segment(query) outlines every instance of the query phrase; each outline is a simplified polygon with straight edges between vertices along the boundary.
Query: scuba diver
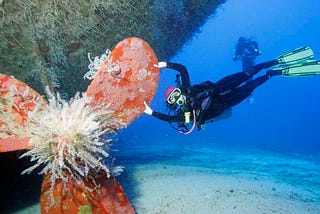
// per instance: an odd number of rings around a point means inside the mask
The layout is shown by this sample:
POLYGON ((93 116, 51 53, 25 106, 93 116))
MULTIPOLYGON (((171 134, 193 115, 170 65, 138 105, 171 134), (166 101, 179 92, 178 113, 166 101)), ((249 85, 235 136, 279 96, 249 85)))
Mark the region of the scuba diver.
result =
POLYGON ((242 62, 242 71, 244 71, 252 67, 255 63, 255 61, 256 57, 260 55, 261 53, 259 49, 258 44, 257 42, 252 40, 253 39, 248 39, 245 37, 240 37, 236 46, 235 53, 234 58, 233 56, 233 61, 241 60, 242 62))
POLYGON ((166 103, 168 104, 169 112, 167 115, 153 110, 145 103, 145 113, 153 116, 161 120, 166 121, 176 130, 183 134, 188 134, 192 132, 196 126, 200 130, 204 128, 205 122, 213 122, 221 119, 225 119, 231 116, 231 108, 244 100, 259 86, 264 83, 272 77, 276 75, 293 76, 297 76, 320 75, 320 61, 313 59, 313 51, 308 47, 302 47, 282 55, 275 59, 255 65, 248 69, 225 77, 215 83, 208 81, 203 82, 199 84, 191 85, 188 72, 185 66, 177 63, 164 62, 160 62, 154 67, 163 68, 170 68, 180 72, 176 76, 176 86, 171 86, 166 89, 165 93, 166 103), (263 69, 268 69, 265 74, 250 81, 246 82, 263 69))
MULTIPOLYGON (((255 64, 255 58, 261 54, 261 51, 259 50, 258 43, 250 38, 249 40, 248 38, 241 36, 243 37, 239 37, 238 42, 236 46, 235 53, 233 57, 233 61, 241 60, 242 64, 242 71, 244 71, 250 68, 255 64)), ((249 95, 247 99, 249 104, 253 104, 255 101, 253 96, 249 95)), ((246 81, 250 81, 253 79, 251 78, 246 81)))

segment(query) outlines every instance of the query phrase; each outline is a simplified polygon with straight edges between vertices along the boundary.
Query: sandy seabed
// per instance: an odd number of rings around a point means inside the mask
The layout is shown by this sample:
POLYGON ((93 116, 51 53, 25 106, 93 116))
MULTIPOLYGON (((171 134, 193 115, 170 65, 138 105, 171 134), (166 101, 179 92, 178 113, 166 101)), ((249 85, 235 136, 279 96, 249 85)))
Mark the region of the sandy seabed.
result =
MULTIPOLYGON (((320 161, 312 157, 300 156, 296 157, 260 152, 250 152, 232 151, 228 149, 194 148, 179 150, 167 147, 165 150, 160 144, 161 149, 157 147, 149 147, 147 153, 144 148, 132 148, 132 153, 127 150, 125 154, 118 158, 126 168, 124 173, 117 178, 138 214, 243 214, 267 214, 271 213, 282 214, 320 214, 320 161)), ((13 213, 40 213, 40 208, 38 203, 27 208, 13 213)))
POLYGON ((276 154, 263 151, 247 151, 211 148, 185 148, 181 149, 159 146, 163 148, 149 148, 148 154, 142 153, 137 163, 127 166, 130 175, 125 179, 130 179, 132 184, 128 187, 124 184, 125 180, 121 181, 124 189, 136 210, 138 214, 233 214, 267 214, 271 213, 284 214, 320 214, 320 164, 319 159, 313 156, 276 154))
POLYGON ((208 214, 216 213, 223 214, 236 213, 255 214, 272 213, 295 214, 320 213, 320 205, 319 198, 315 198, 313 194, 305 190, 264 178, 257 178, 250 175, 217 175, 209 169, 199 167, 148 165, 146 166, 138 166, 138 171, 135 177, 141 181, 137 186, 140 195, 132 201, 137 212, 141 214, 158 213, 179 214, 183 213, 208 214))

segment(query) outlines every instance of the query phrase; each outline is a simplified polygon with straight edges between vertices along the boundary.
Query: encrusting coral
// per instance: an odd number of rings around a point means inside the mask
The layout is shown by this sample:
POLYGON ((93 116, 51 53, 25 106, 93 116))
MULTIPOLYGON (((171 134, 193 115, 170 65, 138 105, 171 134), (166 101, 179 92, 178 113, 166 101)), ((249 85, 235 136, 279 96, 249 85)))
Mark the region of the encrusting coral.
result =
POLYGON ((0 112, 3 117, 0 121, 0 152, 14 151, 28 149, 28 151, 20 157, 30 157, 33 165, 23 171, 22 174, 30 173, 36 170, 44 176, 42 184, 40 201, 42 213, 75 213, 85 208, 90 208, 93 213, 107 212, 112 213, 134 213, 134 210, 121 187, 114 177, 122 171, 123 167, 119 166, 113 166, 113 160, 110 155, 112 136, 119 129, 129 124, 143 113, 144 109, 143 101, 150 102, 156 92, 159 76, 159 70, 154 65, 158 63, 158 59, 150 45, 140 38, 136 37, 131 37, 119 42, 112 52, 107 51, 100 57, 92 58, 88 55, 90 63, 86 77, 93 80, 84 94, 77 93, 69 102, 62 98, 59 93, 54 94, 47 88, 47 100, 42 96, 23 82, 16 79, 12 76, 0 74, 0 112))
MULTIPOLYGON (((91 182, 96 182, 91 177, 92 173, 97 173, 101 170, 109 177, 117 174, 122 171, 122 166, 112 166, 112 161, 109 161, 110 165, 106 166, 106 159, 112 160, 109 154, 112 138, 109 136, 115 134, 115 131, 124 126, 122 122, 112 116, 113 112, 107 110, 101 111, 97 110, 97 107, 90 105, 91 99, 84 94, 81 97, 79 93, 68 102, 60 98, 59 94, 56 96, 49 94, 49 103, 45 104, 40 102, 36 105, 35 109, 29 113, 28 118, 23 127, 17 125, 9 127, 12 131, 22 137, 30 137, 33 148, 22 155, 21 157, 29 156, 34 165, 22 172, 22 174, 29 173, 37 168, 41 168, 40 174, 49 174, 52 188, 59 178, 64 182, 68 182, 69 176, 77 182, 77 183, 86 187, 85 183, 83 179, 91 180, 91 182)), ((11 118, 8 118, 4 121, 9 121, 11 118)), ((87 191, 93 191, 88 187, 87 191)))
POLYGON ((51 92, 59 92, 63 98, 72 98, 77 91, 84 91, 90 83, 82 78, 85 72, 85 68, 88 62, 87 57, 88 52, 98 55, 107 47, 112 49, 118 41, 131 36, 138 36, 145 39, 154 49, 160 60, 167 61, 180 51, 185 43, 190 40, 193 36, 205 22, 225 0, 118 0, 75 0, 71 1, 59 0, 52 1, 48 0, 2 0, 0 4, 0 62, 1 72, 11 75, 25 82, 41 94, 45 95, 45 87, 49 86, 51 92))
POLYGON ((28 149, 28 151, 20 157, 30 157, 33 165, 23 171, 22 175, 36 170, 45 177, 42 183, 40 202, 42 213, 76 213, 84 207, 92 207, 94 213, 105 211, 112 213, 134 213, 134 210, 122 189, 114 177, 122 171, 123 167, 113 165, 113 160, 109 155, 111 147, 111 141, 115 131, 129 124, 143 113, 144 109, 143 101, 151 102, 157 88, 160 70, 153 66, 159 62, 154 52, 148 43, 137 37, 132 37, 119 42, 112 52, 108 51, 100 57, 96 57, 90 62, 88 75, 93 79, 86 92, 82 94, 78 93, 69 101, 63 100, 59 93, 55 95, 47 89, 47 100, 26 84, 8 75, 0 74, 0 112, 3 116, 0 121, 0 152, 28 149))

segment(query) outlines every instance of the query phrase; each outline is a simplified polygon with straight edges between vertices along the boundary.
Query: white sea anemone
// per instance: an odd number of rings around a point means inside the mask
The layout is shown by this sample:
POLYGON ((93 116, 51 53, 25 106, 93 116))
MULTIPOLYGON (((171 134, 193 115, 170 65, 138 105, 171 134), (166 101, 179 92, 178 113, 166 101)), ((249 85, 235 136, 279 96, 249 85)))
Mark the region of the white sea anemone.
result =
POLYGON ((31 156, 31 161, 36 163, 21 174, 29 173, 39 167, 43 167, 38 174, 45 174, 49 173, 52 187, 58 178, 63 180, 61 181, 67 182, 69 175, 80 184, 84 185, 83 178, 90 178, 90 173, 102 170, 109 176, 114 172, 122 171, 122 167, 115 167, 112 169, 104 163, 104 158, 110 158, 108 152, 110 151, 111 139, 106 139, 101 137, 110 134, 114 134, 114 131, 124 126, 121 122, 113 117, 113 112, 108 110, 102 111, 97 110, 97 107, 93 107, 90 103, 91 98, 86 96, 85 93, 82 97, 78 94, 68 102, 61 99, 59 95, 55 96, 50 95, 49 104, 44 110, 43 105, 39 104, 35 110, 29 114, 29 118, 25 128, 25 134, 31 138, 34 148, 25 153, 20 157, 31 156))
POLYGON ((112 60, 110 56, 111 52, 109 49, 107 49, 104 54, 103 53, 100 57, 98 56, 94 57, 92 61, 91 57, 89 52, 88 54, 88 58, 90 63, 89 63, 88 67, 89 71, 85 74, 83 78, 86 79, 92 80, 95 76, 98 70, 103 63, 104 61, 108 60, 108 64, 111 64, 111 60, 112 60))

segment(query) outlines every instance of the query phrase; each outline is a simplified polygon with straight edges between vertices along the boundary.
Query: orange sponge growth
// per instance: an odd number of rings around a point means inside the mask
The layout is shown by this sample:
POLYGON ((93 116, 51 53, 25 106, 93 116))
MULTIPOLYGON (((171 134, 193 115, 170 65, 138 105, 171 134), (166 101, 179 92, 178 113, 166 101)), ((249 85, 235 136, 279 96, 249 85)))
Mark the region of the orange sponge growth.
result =
POLYGON ((28 117, 28 112, 33 111, 37 103, 46 103, 45 99, 42 98, 41 95, 31 88, 26 84, 18 80, 11 76, 0 74, 0 113, 1 117, 0 122, 0 152, 5 152, 32 148, 32 144, 29 141, 29 137, 25 136, 20 136, 19 133, 14 133, 11 127, 19 127, 19 126, 23 127, 28 117))
POLYGON ((114 177, 107 178, 109 177, 101 171, 97 174, 93 174, 95 182, 94 184, 89 180, 85 183, 86 187, 79 184, 69 176, 68 182, 64 182, 61 180, 57 180, 54 186, 51 185, 49 173, 46 175, 42 184, 41 197, 41 213, 86 213, 86 211, 89 213, 114 214, 122 213, 131 214, 135 212, 124 192, 114 177), (92 191, 88 191, 88 187, 92 189, 92 191), (51 206, 53 202, 55 206, 51 206))
POLYGON ((114 116, 119 119, 127 125, 140 116, 145 109, 144 102, 150 103, 157 89, 159 76, 159 69, 153 66, 159 62, 153 50, 143 39, 132 37, 119 42, 111 53, 109 58, 103 62, 98 70, 96 75, 86 91, 87 95, 94 98, 93 104, 98 105, 103 109, 105 105, 110 105, 108 109, 115 111, 114 116))

